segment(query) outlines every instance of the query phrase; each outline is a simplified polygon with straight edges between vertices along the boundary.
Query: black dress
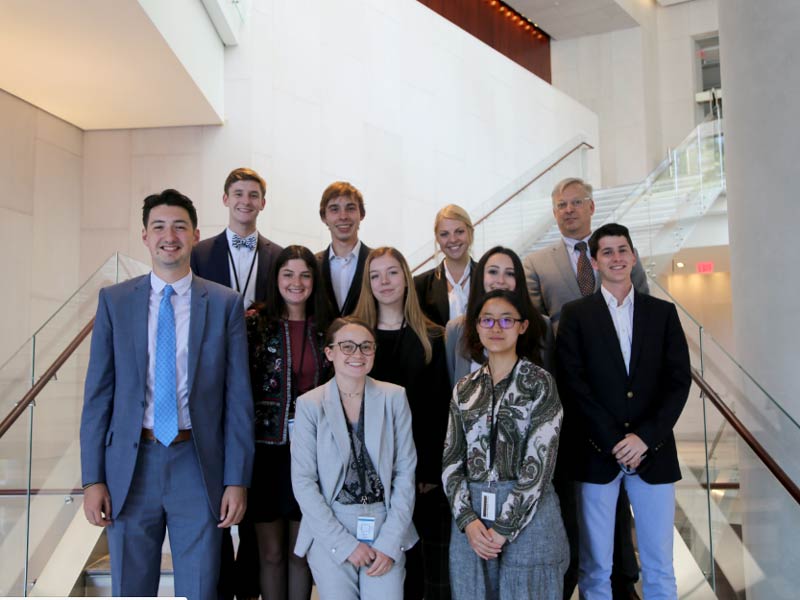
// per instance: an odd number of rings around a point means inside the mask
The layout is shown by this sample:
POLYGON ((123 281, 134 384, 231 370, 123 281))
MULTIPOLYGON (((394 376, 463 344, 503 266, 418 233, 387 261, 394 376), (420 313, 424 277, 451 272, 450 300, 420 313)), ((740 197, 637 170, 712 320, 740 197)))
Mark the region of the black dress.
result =
POLYGON ((405 327, 399 330, 376 330, 378 346, 370 377, 403 386, 406 390, 412 417, 412 431, 417 453, 416 482, 434 484, 438 487, 424 494, 417 494, 413 520, 422 542, 407 552, 406 575, 404 590, 404 600, 427 599, 450 599, 448 555, 451 518, 449 506, 441 485, 443 452, 452 392, 447 368, 443 335, 432 338, 432 361, 426 366, 423 346, 411 328, 405 327))

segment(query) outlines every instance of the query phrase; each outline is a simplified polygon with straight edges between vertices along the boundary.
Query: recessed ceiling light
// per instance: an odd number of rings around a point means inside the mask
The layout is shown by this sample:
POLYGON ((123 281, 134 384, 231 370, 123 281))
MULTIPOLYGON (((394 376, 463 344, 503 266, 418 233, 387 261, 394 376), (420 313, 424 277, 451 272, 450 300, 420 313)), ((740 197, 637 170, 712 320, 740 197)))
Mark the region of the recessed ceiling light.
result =
POLYGON ((677 263, 676 261, 676 267, 679 268, 684 268, 685 266, 686 265, 682 262, 678 261, 677 263))

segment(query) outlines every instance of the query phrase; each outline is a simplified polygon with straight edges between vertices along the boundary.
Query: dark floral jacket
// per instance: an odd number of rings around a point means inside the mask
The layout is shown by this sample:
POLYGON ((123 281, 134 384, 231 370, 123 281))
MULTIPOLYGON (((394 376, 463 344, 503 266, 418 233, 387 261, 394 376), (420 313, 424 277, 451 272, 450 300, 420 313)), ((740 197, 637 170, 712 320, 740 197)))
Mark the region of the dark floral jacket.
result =
MULTIPOLYGON (((262 315, 255 313, 247 317, 247 325, 250 371, 255 417, 255 442, 264 444, 279 445, 288 443, 288 425, 290 414, 294 412, 294 406, 296 399, 296 390, 293 386, 291 343, 288 320, 271 320, 262 315)), ((330 376, 330 364, 324 356, 323 347, 323 333, 318 332, 311 318, 307 330, 309 349, 314 349, 313 355, 315 364, 314 387, 324 383, 330 376)))

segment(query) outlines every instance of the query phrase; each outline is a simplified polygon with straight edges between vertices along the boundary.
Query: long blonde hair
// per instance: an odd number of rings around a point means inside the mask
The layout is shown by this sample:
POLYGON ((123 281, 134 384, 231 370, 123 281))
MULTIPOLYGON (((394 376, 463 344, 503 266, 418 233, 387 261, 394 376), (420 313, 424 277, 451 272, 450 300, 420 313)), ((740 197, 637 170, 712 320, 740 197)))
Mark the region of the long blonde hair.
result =
POLYGON ((414 332, 423 346, 425 358, 425 364, 429 364, 432 358, 432 346, 429 337, 438 337, 444 334, 443 328, 434 323, 425 315, 420 307, 412 275, 406 260, 398 250, 392 247, 380 247, 371 251, 365 262, 358 305, 352 315, 366 322, 373 328, 377 328, 378 312, 378 304, 372 292, 369 274, 371 264, 374 259, 388 255, 397 260, 403 271, 406 287, 403 312, 406 323, 414 332))

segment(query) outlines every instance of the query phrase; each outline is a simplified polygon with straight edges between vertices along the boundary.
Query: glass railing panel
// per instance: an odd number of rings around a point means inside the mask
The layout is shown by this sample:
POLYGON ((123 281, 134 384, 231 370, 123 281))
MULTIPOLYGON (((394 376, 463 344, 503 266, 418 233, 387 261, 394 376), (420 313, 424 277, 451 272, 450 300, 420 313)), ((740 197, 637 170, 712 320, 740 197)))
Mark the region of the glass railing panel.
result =
POLYGON ((800 537, 800 506, 773 475, 740 436, 729 428, 716 447, 711 461, 719 472, 719 481, 711 489, 711 513, 716 565, 717 597, 748 600, 794 599, 800 586, 800 563, 797 552, 797 541, 800 537))
MULTIPOLYGON (((486 250, 496 245, 502 245, 513 248, 525 248, 526 244, 538 238, 552 225, 552 213, 550 195, 555 183, 568 176, 586 177, 587 170, 585 153, 590 147, 577 137, 566 143, 478 206, 469 207, 475 226, 475 232, 472 256, 477 259, 486 250)), ((418 273, 434 267, 443 258, 431 242, 406 255, 413 272, 418 273)))
MULTIPOLYGON (((80 505, 79 496, 72 495, 80 486, 78 436, 84 377, 88 361, 90 338, 86 337, 43 389, 37 398, 0 438, 0 557, 0 594, 20 596, 32 586, 80 505)), ((99 289, 150 270, 148 266, 128 258, 113 256, 100 267, 46 322, 25 345, 0 368, 0 418, 5 418, 41 376, 87 325, 95 313, 99 289)))
MULTIPOLYGON (((698 388, 692 385, 686 405, 674 429, 682 478, 675 486, 676 504, 675 527, 709 585, 714 588, 714 549, 709 511, 708 480, 708 440, 707 435, 709 418, 713 420, 714 414, 708 412, 704 399, 698 388)), ((679 313, 689 346, 692 363, 698 360, 701 355, 701 334, 699 326, 686 314, 679 313)))
POLYGON ((724 188, 722 120, 712 120, 700 124, 669 156, 665 161, 612 212, 605 222, 621 222, 629 228, 635 245, 650 274, 658 275, 671 263, 667 258, 680 249, 700 218, 709 210, 724 188))
POLYGON ((29 408, 0 440, 0 557, 0 596, 20 596, 24 594, 24 579, 26 563, 26 550, 28 469, 29 433, 31 410, 29 408))

